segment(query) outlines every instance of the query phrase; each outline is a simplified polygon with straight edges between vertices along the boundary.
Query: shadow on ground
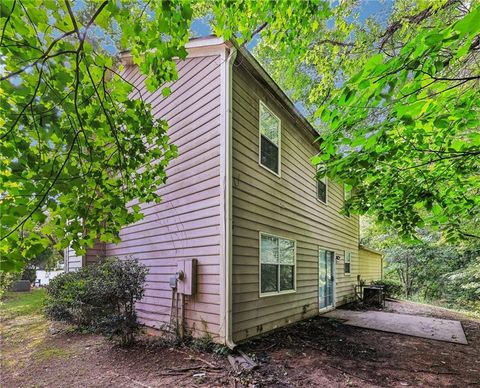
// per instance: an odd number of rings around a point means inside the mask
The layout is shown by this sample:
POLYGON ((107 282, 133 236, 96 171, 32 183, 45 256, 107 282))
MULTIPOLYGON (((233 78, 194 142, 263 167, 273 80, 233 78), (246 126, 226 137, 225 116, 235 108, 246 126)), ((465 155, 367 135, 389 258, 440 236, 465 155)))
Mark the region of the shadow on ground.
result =
POLYGON ((346 326, 337 321, 319 317, 287 327, 240 345, 241 349, 257 361, 259 366, 255 371, 239 373, 232 371, 226 357, 197 349, 173 345, 165 340, 145 336, 132 349, 122 349, 96 335, 73 333, 70 328, 47 322, 41 313, 41 304, 35 294, 32 302, 7 301, 2 308, 2 386, 8 387, 41 386, 96 387, 113 386, 117 387, 238 386, 263 386, 280 387, 313 386, 343 387, 350 386, 366 387, 419 386, 478 386, 480 382, 480 322, 446 310, 403 302, 388 305, 387 310, 461 320, 470 345, 454 344, 346 326))

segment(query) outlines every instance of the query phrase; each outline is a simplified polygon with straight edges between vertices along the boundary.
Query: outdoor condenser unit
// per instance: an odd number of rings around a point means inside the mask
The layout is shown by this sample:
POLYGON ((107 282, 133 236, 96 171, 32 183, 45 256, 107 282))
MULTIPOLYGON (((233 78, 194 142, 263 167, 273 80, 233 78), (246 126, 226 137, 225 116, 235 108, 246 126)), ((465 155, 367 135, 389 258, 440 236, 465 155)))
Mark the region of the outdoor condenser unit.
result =
POLYGON ((364 304, 369 305, 375 305, 380 306, 384 305, 384 291, 382 286, 378 286, 373 285, 369 286, 365 286, 363 289, 363 300, 364 304))

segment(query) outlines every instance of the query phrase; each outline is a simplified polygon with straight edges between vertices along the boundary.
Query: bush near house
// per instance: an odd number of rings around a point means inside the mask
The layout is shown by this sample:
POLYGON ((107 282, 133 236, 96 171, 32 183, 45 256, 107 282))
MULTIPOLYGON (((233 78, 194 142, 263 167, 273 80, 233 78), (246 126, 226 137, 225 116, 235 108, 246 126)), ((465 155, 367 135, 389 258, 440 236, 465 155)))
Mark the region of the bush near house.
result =
POLYGON ((53 279, 47 289, 47 297, 45 309, 46 315, 51 319, 65 322, 76 325, 78 329, 101 333, 111 338, 118 339, 122 346, 130 346, 134 341, 134 336, 140 329, 135 310, 135 302, 143 298, 145 281, 148 270, 145 266, 134 259, 122 260, 115 258, 107 258, 98 263, 86 266, 77 271, 60 275, 53 279))
POLYGON ((401 284, 400 283, 393 280, 388 279, 385 279, 381 280, 373 281, 372 284, 376 285, 380 285, 384 286, 384 290, 386 297, 391 298, 397 298, 402 297, 403 293, 403 288, 401 284))

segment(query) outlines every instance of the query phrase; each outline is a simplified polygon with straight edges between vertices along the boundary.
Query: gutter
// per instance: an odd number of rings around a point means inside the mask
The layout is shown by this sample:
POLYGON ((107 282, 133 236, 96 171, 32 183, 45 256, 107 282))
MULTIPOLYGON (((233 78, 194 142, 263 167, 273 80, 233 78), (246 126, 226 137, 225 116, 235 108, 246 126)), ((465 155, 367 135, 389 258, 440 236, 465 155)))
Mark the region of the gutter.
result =
POLYGON ((313 136, 315 140, 319 139, 320 135, 310 123, 297 108, 287 95, 273 79, 252 54, 248 50, 244 45, 240 46, 233 38, 230 41, 240 54, 259 75, 261 79, 271 90, 284 106, 292 118, 294 122, 299 124, 313 136))
POLYGON ((226 141, 225 148, 225 206, 225 224, 226 228, 225 232, 225 292, 225 344, 232 350, 236 345, 232 339, 232 181, 232 89, 232 79, 233 67, 237 54, 237 49, 232 47, 226 61, 225 76, 226 81, 225 86, 225 127, 226 132, 225 137, 226 141))
POLYGON ((360 244, 358 245, 359 249, 370 252, 376 254, 381 255, 383 258, 384 254, 382 252, 369 248, 360 244))

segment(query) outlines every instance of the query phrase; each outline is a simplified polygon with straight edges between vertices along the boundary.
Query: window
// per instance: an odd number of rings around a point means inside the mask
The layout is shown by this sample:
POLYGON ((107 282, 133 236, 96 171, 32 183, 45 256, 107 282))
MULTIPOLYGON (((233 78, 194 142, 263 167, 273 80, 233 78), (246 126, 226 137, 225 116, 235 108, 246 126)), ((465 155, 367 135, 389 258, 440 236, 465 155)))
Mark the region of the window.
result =
POLYGON ((278 293, 295 290, 295 273, 296 251, 296 245, 294 240, 290 240, 267 234, 260 233, 260 284, 261 282, 260 293, 263 294, 278 293))
POLYGON ((281 132, 281 120, 276 116, 260 101, 259 113, 260 153, 260 157, 259 164, 276 174, 280 176, 280 154, 281 132))
MULTIPOLYGON (((317 184, 317 198, 322 202, 326 204, 327 202, 327 178, 325 175, 324 177, 320 179, 316 178, 317 184)), ((318 165, 317 167, 317 172, 318 170, 318 165)))
POLYGON ((352 256, 351 252, 345 252, 344 265, 344 274, 349 275, 351 272, 351 256, 352 256))

